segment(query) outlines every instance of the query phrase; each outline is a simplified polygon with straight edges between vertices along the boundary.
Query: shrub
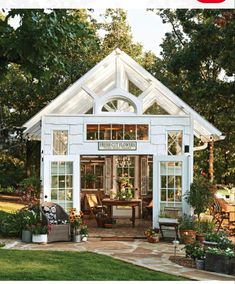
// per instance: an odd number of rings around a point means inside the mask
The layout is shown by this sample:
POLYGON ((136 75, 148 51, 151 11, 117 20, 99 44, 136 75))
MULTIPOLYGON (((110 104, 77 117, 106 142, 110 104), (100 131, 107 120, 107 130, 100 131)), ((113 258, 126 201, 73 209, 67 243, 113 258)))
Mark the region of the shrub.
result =
POLYGON ((215 227, 215 223, 210 221, 206 221, 208 220, 204 221, 196 222, 195 228, 198 233, 203 233, 207 234, 212 233, 215 227))
POLYGON ((184 248, 185 249, 186 257, 189 257, 195 260, 196 259, 204 259, 205 257, 205 252, 203 246, 199 243, 201 242, 195 242, 191 244, 186 244, 184 248))
POLYGON ((25 179, 19 184, 18 193, 22 201, 28 204, 29 207, 31 207, 37 204, 38 204, 40 196, 40 181, 38 178, 34 177, 30 177, 25 179))
POLYGON ((186 191, 185 198, 189 205, 193 207, 194 208, 194 212, 198 217, 199 222, 200 220, 200 214, 206 211, 208 207, 212 204, 213 200, 213 195, 209 189, 211 185, 208 180, 204 176, 200 175, 195 177, 193 182, 190 187, 190 191, 186 191))
POLYGON ((193 217, 185 214, 183 216, 179 218, 179 229, 183 230, 185 229, 194 230, 195 228, 195 221, 193 217))
POLYGON ((217 243, 217 247, 221 249, 232 248, 234 247, 231 240, 229 239, 228 238, 226 233, 224 232, 214 232, 206 234, 205 239, 206 241, 215 242, 217 243))
POLYGON ((6 194, 10 194, 10 195, 14 193, 15 192, 15 188, 13 186, 9 186, 5 188, 1 187, 1 184, 0 187, 0 193, 6 194))

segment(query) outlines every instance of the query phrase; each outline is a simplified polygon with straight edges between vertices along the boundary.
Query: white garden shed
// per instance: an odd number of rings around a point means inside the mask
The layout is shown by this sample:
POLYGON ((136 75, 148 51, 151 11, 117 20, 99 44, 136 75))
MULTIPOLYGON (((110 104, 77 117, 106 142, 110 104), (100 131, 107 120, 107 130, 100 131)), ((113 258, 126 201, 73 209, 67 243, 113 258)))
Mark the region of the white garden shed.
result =
MULTIPOLYGON (((72 207, 81 208, 81 197, 82 193, 100 191, 108 196, 118 191, 118 179, 122 176, 126 176, 131 187, 137 189, 138 198, 142 200, 148 195, 152 195, 153 205, 153 225, 157 227, 159 211, 165 207, 178 207, 185 213, 189 212, 189 208, 182 197, 186 190, 188 190, 193 177, 194 135, 205 143, 223 139, 222 133, 190 107, 125 53, 120 50, 116 49, 27 122, 24 124, 25 132, 29 139, 41 140, 41 176, 43 191, 43 199, 61 204, 67 210, 72 207), (151 107, 160 110, 158 115, 149 114, 151 107)), ((128 214, 128 210, 120 210, 116 208, 115 215, 128 214)))

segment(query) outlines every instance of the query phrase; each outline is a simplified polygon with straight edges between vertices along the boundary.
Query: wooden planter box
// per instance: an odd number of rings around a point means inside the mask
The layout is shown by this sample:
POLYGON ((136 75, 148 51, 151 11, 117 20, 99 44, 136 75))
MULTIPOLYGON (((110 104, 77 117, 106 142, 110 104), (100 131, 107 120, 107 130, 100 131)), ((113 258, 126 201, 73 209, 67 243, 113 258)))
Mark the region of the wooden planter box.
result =
POLYGON ((214 272, 232 275, 235 275, 235 257, 230 257, 222 255, 217 255, 210 253, 207 252, 206 254, 205 265, 205 270, 209 271, 214 272))

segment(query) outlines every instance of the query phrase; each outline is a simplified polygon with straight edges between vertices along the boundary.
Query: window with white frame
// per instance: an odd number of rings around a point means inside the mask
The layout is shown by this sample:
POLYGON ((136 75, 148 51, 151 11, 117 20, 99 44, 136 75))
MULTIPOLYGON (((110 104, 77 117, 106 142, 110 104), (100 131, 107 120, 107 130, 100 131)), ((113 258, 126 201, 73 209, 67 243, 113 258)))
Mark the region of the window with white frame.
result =
POLYGON ((84 189, 103 189, 104 187, 104 164, 102 163, 82 163, 81 166, 81 188, 84 189))
POLYGON ((183 163, 180 161, 175 162, 175 161, 164 161, 160 162, 160 186, 161 192, 160 196, 161 200, 161 205, 164 204, 168 206, 174 206, 182 201, 182 169, 183 163))
POLYGON ((53 132, 53 155, 67 155, 68 153, 68 131, 66 130, 56 130, 54 131, 53 132))
POLYGON ((182 153, 182 135, 183 135, 182 131, 178 130, 179 131, 168 131, 167 134, 167 143, 168 155, 181 155, 182 153))
POLYGON ((51 201, 60 205, 67 211, 73 206, 73 162, 55 161, 51 163, 51 201))

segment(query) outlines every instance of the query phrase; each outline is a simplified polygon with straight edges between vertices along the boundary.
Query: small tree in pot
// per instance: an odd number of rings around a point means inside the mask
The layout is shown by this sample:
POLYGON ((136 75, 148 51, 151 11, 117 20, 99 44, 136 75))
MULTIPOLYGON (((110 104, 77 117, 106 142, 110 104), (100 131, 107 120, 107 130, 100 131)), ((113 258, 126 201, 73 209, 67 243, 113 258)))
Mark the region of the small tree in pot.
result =
MULTIPOLYGON (((207 209, 213 202, 214 199, 213 194, 209 188, 211 187, 211 183, 207 180, 207 178, 202 175, 200 175, 195 177, 193 182, 190 187, 190 191, 186 191, 185 198, 188 204, 193 208, 194 208, 194 214, 196 214, 198 219, 198 228, 200 228, 201 217, 201 213, 204 213, 207 209)), ((202 232, 197 232, 200 233, 202 232)))

